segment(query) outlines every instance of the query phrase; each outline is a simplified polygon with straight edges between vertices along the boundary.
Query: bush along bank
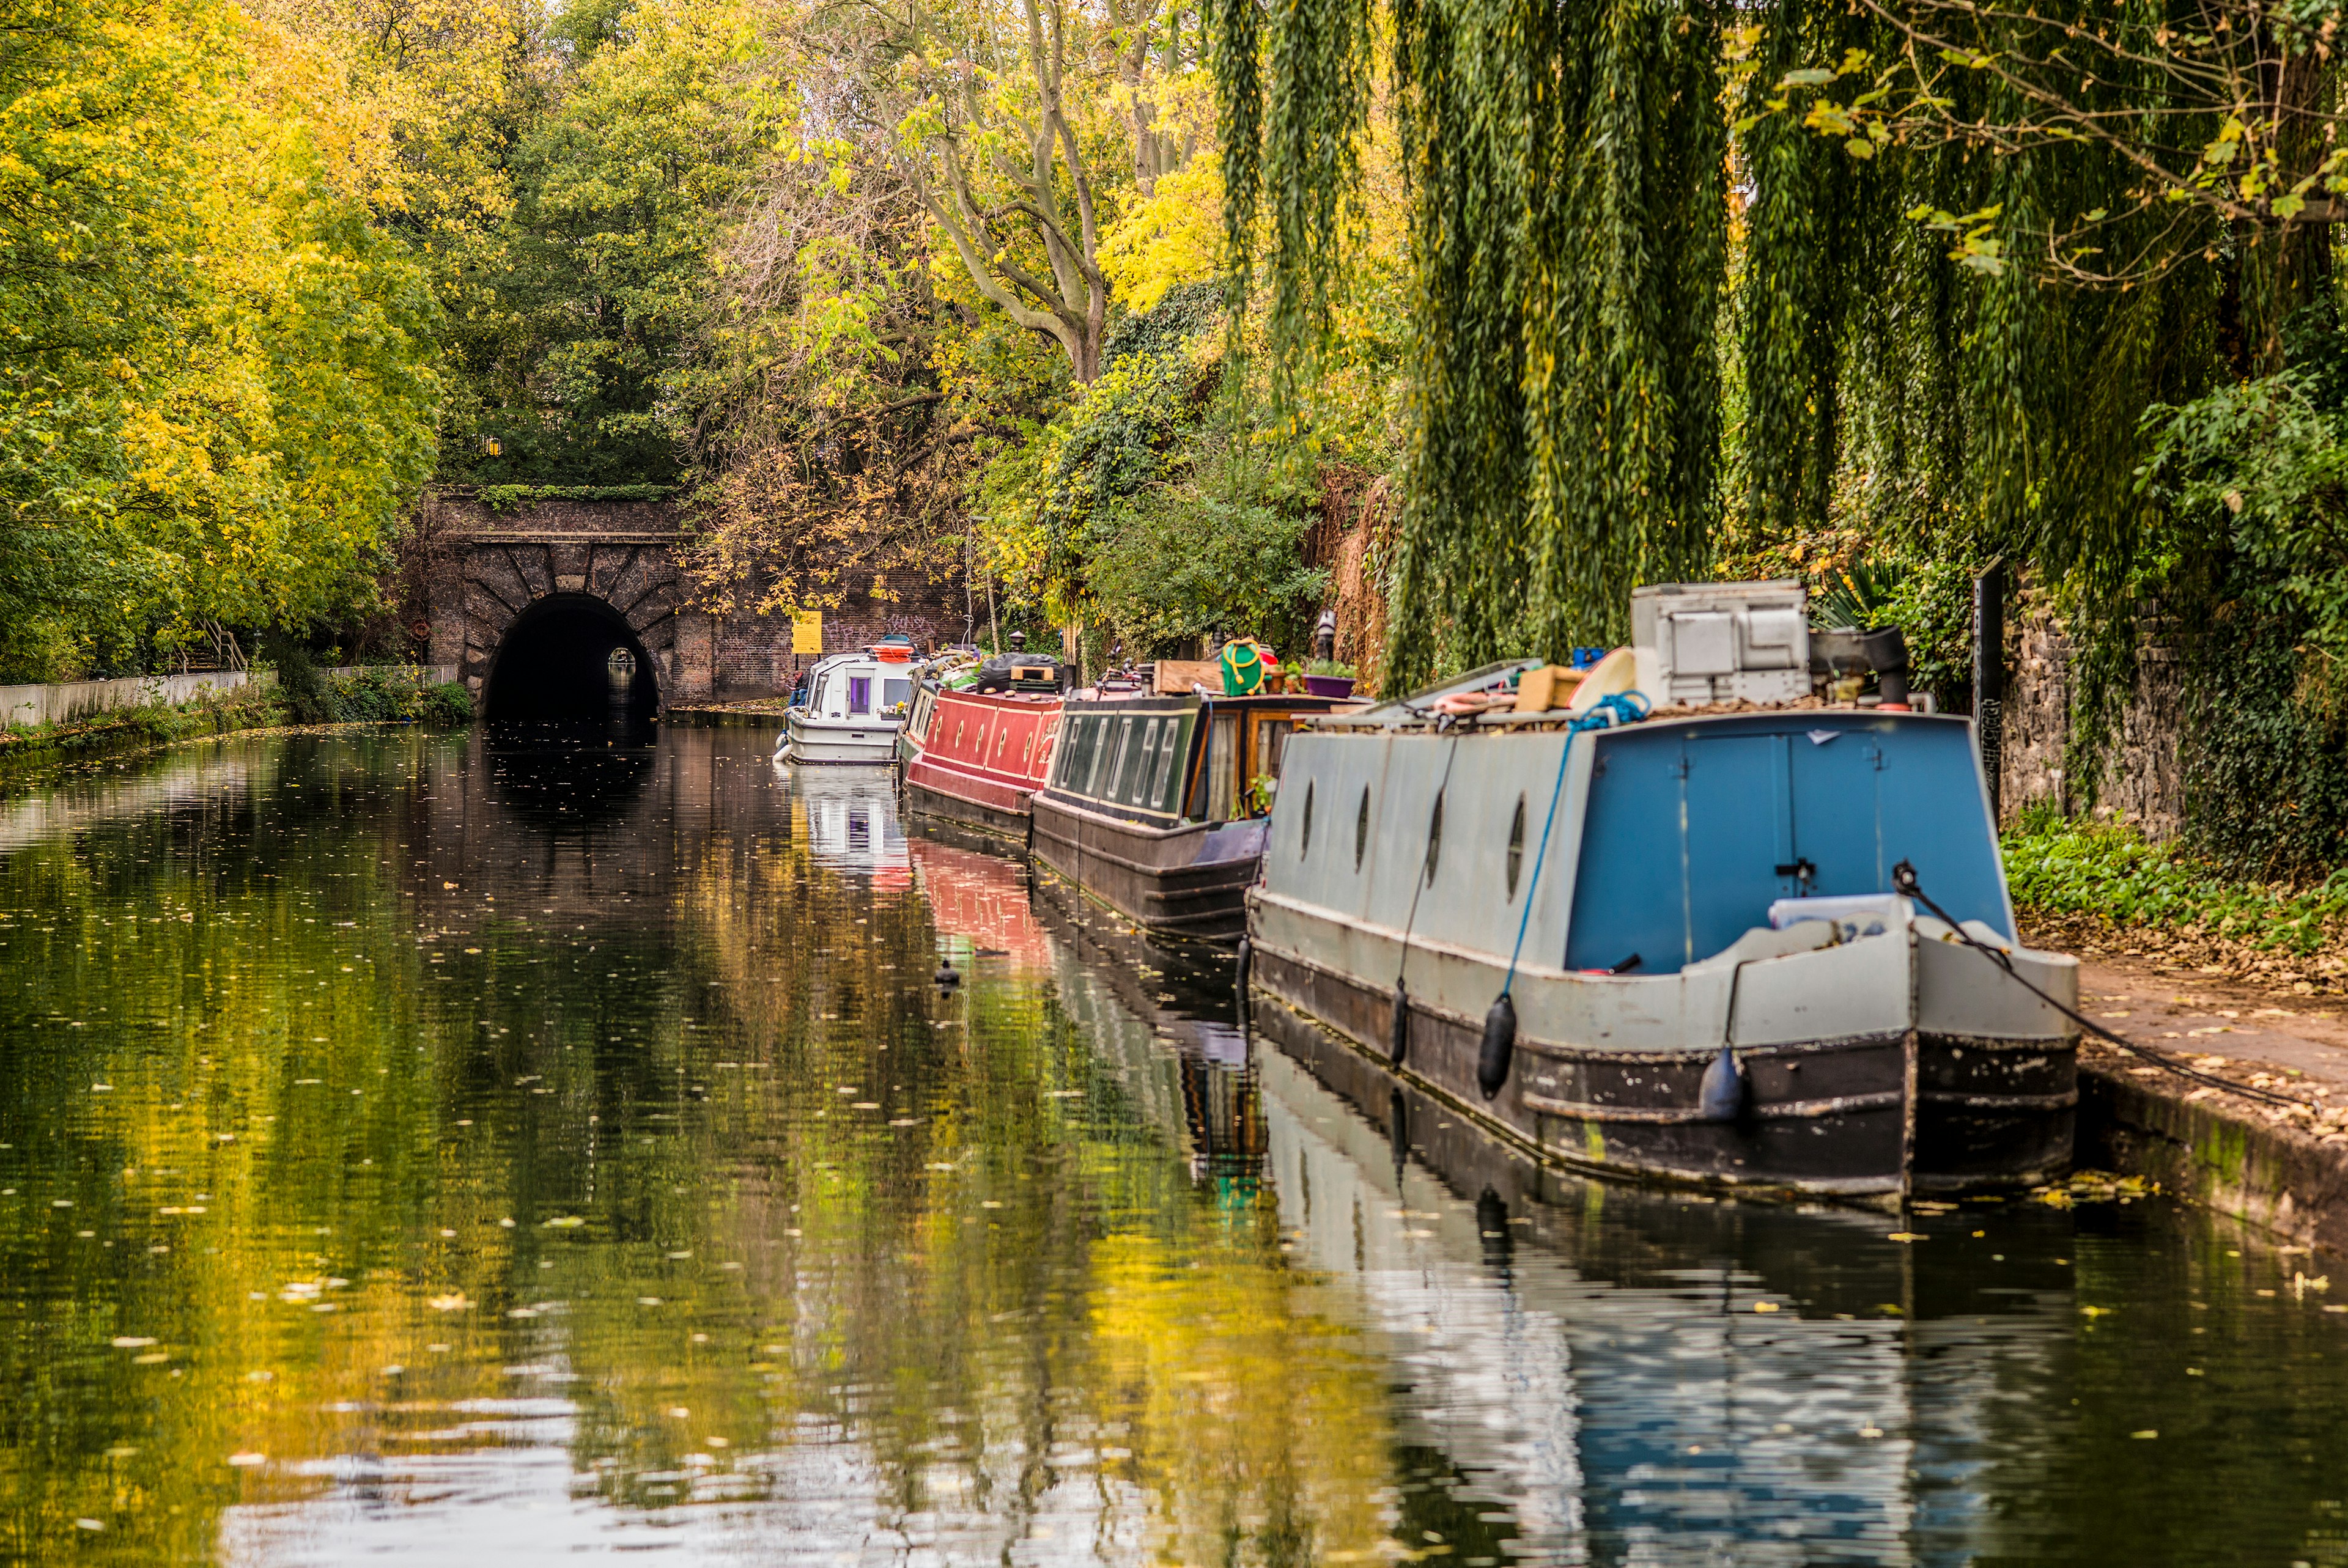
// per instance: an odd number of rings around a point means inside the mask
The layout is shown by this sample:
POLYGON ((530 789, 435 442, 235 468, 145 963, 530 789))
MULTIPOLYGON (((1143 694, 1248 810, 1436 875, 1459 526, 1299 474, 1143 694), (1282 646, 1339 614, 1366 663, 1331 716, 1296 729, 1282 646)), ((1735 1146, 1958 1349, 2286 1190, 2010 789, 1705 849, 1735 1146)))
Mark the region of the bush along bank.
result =
POLYGON ((2198 974, 2228 976, 2308 995, 2348 991, 2348 866, 2317 881, 2273 884, 2243 879, 2179 845, 2149 844, 2131 826, 2065 822, 2048 813, 2027 815, 2002 838, 2014 909, 2034 944, 2073 950, 2088 958, 2134 958, 2198 974))
POLYGON ((26 728, 0 728, 0 775, 10 775, 38 765, 126 753, 188 739, 294 724, 351 723, 414 723, 434 727, 461 727, 474 717, 470 695, 459 682, 425 683, 412 671, 393 667, 329 675, 304 666, 304 681, 248 685, 184 703, 113 709, 64 723, 26 728))

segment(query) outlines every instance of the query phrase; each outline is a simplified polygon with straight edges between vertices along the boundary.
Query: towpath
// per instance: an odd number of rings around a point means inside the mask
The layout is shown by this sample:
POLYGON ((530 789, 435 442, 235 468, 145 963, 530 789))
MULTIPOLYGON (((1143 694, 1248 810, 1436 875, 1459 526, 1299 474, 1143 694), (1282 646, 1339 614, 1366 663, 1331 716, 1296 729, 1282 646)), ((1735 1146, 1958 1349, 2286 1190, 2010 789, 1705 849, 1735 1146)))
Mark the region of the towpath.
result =
POLYGON ((2197 1071, 2223 1081, 2290 1098, 2289 1108, 2194 1081, 2092 1040, 2082 1046, 2081 1162, 2144 1175, 2295 1241, 2348 1253, 2348 1004, 2280 992, 2230 978, 2145 964, 2082 959, 2081 1009, 2125 1038, 2188 1057, 2197 1071))

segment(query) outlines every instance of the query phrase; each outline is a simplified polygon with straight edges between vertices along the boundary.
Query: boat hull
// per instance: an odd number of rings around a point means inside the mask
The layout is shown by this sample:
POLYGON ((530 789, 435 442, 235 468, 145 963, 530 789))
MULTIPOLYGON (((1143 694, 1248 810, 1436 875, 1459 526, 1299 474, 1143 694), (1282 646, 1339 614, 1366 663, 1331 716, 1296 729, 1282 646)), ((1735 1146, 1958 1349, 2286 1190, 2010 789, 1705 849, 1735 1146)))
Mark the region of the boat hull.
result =
POLYGON ((973 831, 1007 847, 1025 847, 1029 834, 1030 814, 1025 809, 1000 808, 914 781, 909 772, 904 793, 906 809, 911 814, 949 823, 973 831))
MULTIPOLYGON (((1737 1053, 1752 1085, 1746 1112, 1730 1122, 1705 1122, 1698 1112, 1700 1085, 1717 1046, 1655 1050, 1603 1050, 1519 1038, 1511 1080, 1488 1102, 1477 1085, 1484 1021, 1412 997, 1403 1065, 1391 1061, 1394 989, 1336 972, 1258 939, 1251 956, 1251 989, 1294 1011, 1298 1022, 1323 1027, 1392 1074, 1437 1092, 1488 1126, 1567 1166, 1643 1179, 1838 1197, 2009 1190, 2056 1178, 2070 1163, 2076 1101, 2074 1050, 2040 1038, 2003 1040, 1915 1031, 1915 1122, 1909 1128, 1909 1030, 1744 1047, 1737 1053)), ((1275 1014, 1261 1009, 1259 1026, 1272 1025, 1275 1014)))
POLYGON ((1046 780, 1061 709, 1059 699, 939 691, 901 739, 898 753, 904 772, 906 808, 917 814, 943 819, 1022 846, 1027 842, 1030 797, 1046 780))
POLYGON ((788 716, 776 760, 803 764, 889 766, 895 755, 897 730, 895 725, 876 723, 857 726, 805 722, 795 712, 788 716))
POLYGON ((1266 826, 1262 822, 1186 823, 1169 828, 1125 820, 1039 794, 1032 798, 1032 855, 1046 869, 1147 929, 1165 934, 1226 939, 1240 936, 1246 927, 1246 894, 1260 864, 1266 826))

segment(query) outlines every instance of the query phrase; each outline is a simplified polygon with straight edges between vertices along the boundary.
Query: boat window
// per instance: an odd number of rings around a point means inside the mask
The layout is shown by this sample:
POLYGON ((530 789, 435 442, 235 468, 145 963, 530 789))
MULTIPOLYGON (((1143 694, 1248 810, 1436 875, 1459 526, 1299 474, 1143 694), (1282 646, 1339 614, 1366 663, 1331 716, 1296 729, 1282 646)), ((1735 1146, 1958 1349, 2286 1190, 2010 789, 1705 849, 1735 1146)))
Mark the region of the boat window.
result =
POLYGON ((1360 870, 1365 851, 1370 820, 1370 792, 1366 784, 1363 790, 1357 813, 1354 859, 1356 872, 1360 870))
POLYGON ((1309 779, 1302 814, 1300 838, 1300 859, 1309 852, 1314 801, 1314 785, 1309 779))
POLYGON ((1237 753, 1241 736, 1239 715, 1231 713, 1218 714, 1211 723, 1206 764, 1210 771, 1206 820, 1218 822, 1230 820, 1233 815, 1241 758, 1237 753))
POLYGON ((1508 897, 1512 901, 1517 890, 1524 847, 1526 804, 1525 796, 1520 794, 1515 807, 1507 850, 1506 864, 1508 897))
POLYGON ((811 714, 822 714, 830 691, 830 681, 827 678, 815 682, 807 702, 807 710, 811 714))
POLYGON ((1183 725, 1179 718, 1168 722, 1156 771, 1151 780, 1146 803, 1158 811, 1174 811, 1175 805, 1169 796, 1174 785, 1174 766, 1183 749, 1183 725))
POLYGON ((1443 824, 1444 793, 1439 790, 1431 811, 1424 873, 1426 885, 1431 886, 1437 874, 1443 824))
POLYGON ((1119 793, 1120 798, 1128 804, 1141 804, 1145 788, 1149 779, 1154 776, 1157 751, 1161 740, 1162 721, 1151 721, 1147 723, 1143 743, 1134 756, 1133 764, 1119 793))
POLYGON ((892 710, 909 702, 913 689, 910 679, 884 679, 882 699, 884 709, 892 710))
POLYGON ((850 714, 865 714, 870 712, 871 678, 868 676, 850 676, 848 682, 848 710, 850 714))
POLYGON ((1256 736, 1253 773, 1276 778, 1279 774, 1287 740, 1297 727, 1293 718, 1268 718, 1259 722, 1256 736))
POLYGON ((1103 744, 1107 766, 1104 769, 1096 765, 1093 787, 1086 792, 1097 798, 1112 798, 1117 781, 1122 774, 1128 752, 1131 744, 1134 719, 1127 717, 1117 722, 1114 745, 1103 744))

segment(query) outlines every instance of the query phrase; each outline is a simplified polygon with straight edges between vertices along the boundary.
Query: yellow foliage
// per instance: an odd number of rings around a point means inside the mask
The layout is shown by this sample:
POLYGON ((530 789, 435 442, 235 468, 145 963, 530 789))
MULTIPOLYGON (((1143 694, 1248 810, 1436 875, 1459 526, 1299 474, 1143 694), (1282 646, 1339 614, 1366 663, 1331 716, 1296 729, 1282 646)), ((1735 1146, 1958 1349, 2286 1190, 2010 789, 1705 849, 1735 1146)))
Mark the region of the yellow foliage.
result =
POLYGON ((1205 153, 1186 167, 1157 179, 1153 195, 1137 198, 1125 216, 1108 226, 1100 243, 1100 264, 1120 305, 1134 314, 1148 311, 1173 287, 1215 276, 1222 237, 1223 179, 1219 157, 1205 153))
POLYGON ((1206 1266, 1193 1266, 1154 1235, 1107 1236, 1093 1248, 1093 1334, 1104 1372, 1102 1417, 1124 1423, 1136 1472, 1159 1511, 1160 1557, 1167 1562, 1259 1561, 1273 1553, 1231 1553, 1231 1532, 1309 1542, 1303 1561, 1371 1560, 1386 1536, 1380 1497, 1390 1477, 1391 1432, 1378 1368, 1352 1332, 1303 1310, 1299 1277, 1245 1235, 1200 1247, 1214 1254, 1206 1266))

